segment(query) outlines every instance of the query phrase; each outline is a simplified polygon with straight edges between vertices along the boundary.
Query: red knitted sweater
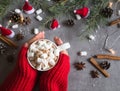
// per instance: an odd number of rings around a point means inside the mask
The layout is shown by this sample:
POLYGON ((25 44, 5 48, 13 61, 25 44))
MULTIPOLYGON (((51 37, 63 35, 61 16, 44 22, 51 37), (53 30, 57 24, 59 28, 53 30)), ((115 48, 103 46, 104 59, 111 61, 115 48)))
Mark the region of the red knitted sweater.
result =
MULTIPOLYGON (((34 70, 28 63, 26 55, 27 53, 27 49, 26 47, 22 47, 22 48, 18 56, 18 61, 15 68, 8 76, 0 87, 0 91, 32 91, 33 88, 35 84, 37 76, 37 70, 34 70)), ((68 79, 68 75, 70 67, 69 60, 69 56, 65 55, 66 54, 62 54, 61 53, 60 58, 58 62, 55 67, 50 70, 45 72, 41 72, 41 74, 39 78, 40 78, 40 83, 39 85, 40 91, 67 91, 68 79)))

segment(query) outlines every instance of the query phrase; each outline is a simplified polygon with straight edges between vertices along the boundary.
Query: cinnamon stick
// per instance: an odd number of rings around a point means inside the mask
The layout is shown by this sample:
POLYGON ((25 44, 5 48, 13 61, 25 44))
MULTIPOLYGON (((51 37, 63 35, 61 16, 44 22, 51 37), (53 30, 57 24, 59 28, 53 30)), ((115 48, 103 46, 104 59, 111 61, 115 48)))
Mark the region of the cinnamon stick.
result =
POLYGON ((107 71, 100 67, 100 66, 94 58, 90 58, 90 61, 94 67, 95 66, 105 77, 110 77, 110 75, 107 71))
POLYGON ((109 23, 109 26, 111 26, 119 23, 120 22, 120 18, 119 18, 115 20, 114 20, 109 23))
POLYGON ((116 60, 120 60, 120 57, 119 56, 115 56, 107 54, 99 54, 95 56, 99 59, 103 59, 116 60))
POLYGON ((0 39, 10 46, 17 48, 17 44, 13 42, 13 41, 6 37, 2 35, 0 35, 0 39))

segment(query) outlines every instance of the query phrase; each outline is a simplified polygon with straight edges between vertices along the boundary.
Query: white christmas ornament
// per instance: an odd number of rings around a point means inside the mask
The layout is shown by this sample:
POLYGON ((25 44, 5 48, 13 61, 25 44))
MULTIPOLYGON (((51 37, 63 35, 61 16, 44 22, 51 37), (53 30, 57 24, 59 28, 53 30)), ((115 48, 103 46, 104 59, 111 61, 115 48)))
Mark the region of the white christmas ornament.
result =
POLYGON ((42 21, 44 19, 42 17, 38 15, 37 17, 36 15, 36 19, 39 21, 42 21))
POLYGON ((110 49, 107 50, 114 55, 116 54, 115 50, 114 50, 110 48, 110 49))
POLYGON ((88 38, 91 40, 95 40, 95 37, 93 35, 89 35, 88 38))
POLYGON ((38 28, 34 28, 34 34, 38 34, 39 33, 39 29, 38 28))
POLYGON ((38 16, 41 12, 42 14, 42 9, 38 9, 37 11, 36 9, 36 13, 38 16))
POLYGON ((19 9, 15 9, 15 13, 16 13, 20 14, 21 12, 21 10, 19 9))
POLYGON ((14 29, 18 28, 18 24, 16 24, 11 27, 14 29))
POLYGON ((80 56, 87 56, 87 52, 85 51, 81 51, 80 54, 80 56))

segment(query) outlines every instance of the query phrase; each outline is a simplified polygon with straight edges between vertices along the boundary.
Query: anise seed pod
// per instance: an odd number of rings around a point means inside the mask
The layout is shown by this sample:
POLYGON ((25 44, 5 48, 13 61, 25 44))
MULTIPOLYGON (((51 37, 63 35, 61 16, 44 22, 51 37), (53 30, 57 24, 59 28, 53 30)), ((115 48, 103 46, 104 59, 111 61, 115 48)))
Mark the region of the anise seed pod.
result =
POLYGON ((81 62, 77 62, 73 64, 75 65, 73 66, 77 69, 75 70, 83 70, 85 67, 85 63, 81 62))
POLYGON ((93 69, 90 73, 92 78, 99 78, 99 74, 98 71, 95 71, 93 69))

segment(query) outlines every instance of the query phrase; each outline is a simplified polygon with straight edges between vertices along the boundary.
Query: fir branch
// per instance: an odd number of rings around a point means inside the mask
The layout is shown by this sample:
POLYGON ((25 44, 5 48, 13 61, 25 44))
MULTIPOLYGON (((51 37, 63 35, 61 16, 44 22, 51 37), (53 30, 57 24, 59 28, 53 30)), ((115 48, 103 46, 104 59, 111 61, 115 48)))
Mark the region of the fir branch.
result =
POLYGON ((82 38, 88 35, 89 34, 90 34, 97 29, 98 29, 99 26, 102 25, 100 26, 108 24, 107 23, 107 21, 108 19, 104 17, 100 14, 100 10, 106 7, 107 6, 109 1, 107 0, 91 0, 91 2, 92 4, 90 9, 91 11, 90 15, 86 21, 86 24, 85 31, 84 31, 80 34, 80 38, 82 38))
POLYGON ((79 7, 87 6, 89 2, 89 0, 78 0, 80 1, 76 0, 70 1, 66 0, 64 1, 62 1, 53 5, 50 7, 49 6, 49 11, 54 14, 57 14, 58 15, 62 13, 63 14, 68 13, 72 11, 76 8, 81 8, 79 7))
POLYGON ((47 0, 42 1, 44 0, 30 0, 30 1, 35 8, 37 9, 41 8, 46 11, 49 7, 49 5, 47 1, 47 0))
POLYGON ((0 3, 0 21, 6 13, 8 8, 13 0, 1 0, 0 3))
POLYGON ((101 24, 101 21, 103 24, 103 21, 105 25, 107 19, 103 17, 100 13, 100 10, 107 6, 107 5, 109 1, 107 0, 92 0, 92 2, 94 2, 91 8, 91 12, 89 18, 87 19, 87 23, 88 27, 87 25, 86 30, 94 30, 98 27, 97 26, 101 24))

